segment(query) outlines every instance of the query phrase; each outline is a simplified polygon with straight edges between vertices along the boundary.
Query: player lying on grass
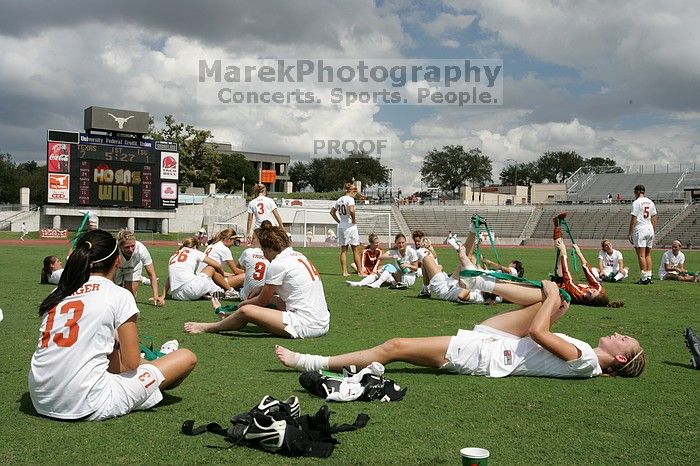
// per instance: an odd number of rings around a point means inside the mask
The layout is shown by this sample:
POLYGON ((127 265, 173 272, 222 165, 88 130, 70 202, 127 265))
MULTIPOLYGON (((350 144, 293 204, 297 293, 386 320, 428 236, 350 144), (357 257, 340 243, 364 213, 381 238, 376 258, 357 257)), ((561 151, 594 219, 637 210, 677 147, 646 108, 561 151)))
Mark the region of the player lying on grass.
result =
POLYGON ((64 269, 60 260, 57 256, 46 256, 43 261, 43 265, 41 275, 40 284, 58 284, 59 281, 64 269))
POLYGON ((606 307, 622 307, 625 302, 610 302, 605 290, 601 283, 599 283, 588 264, 578 245, 572 244, 578 258, 581 262, 582 270, 587 280, 587 284, 576 283, 570 271, 567 259, 567 251, 564 242, 560 225, 560 221, 566 217, 566 213, 561 213, 553 218, 554 227, 553 238, 558 257, 554 280, 559 284, 559 286, 570 294, 573 304, 580 304, 589 306, 606 307))
POLYGON ((184 324, 185 331, 193 334, 207 332, 214 333, 231 330, 239 330, 251 322, 273 335, 291 338, 306 338, 323 336, 328 332, 330 317, 319 273, 305 256, 291 248, 291 241, 282 227, 275 227, 268 221, 263 221, 257 234, 264 255, 270 262, 265 277, 265 283, 260 293, 240 303, 238 309, 221 321, 214 323, 188 322, 184 324), (270 309, 267 305, 274 305, 275 309, 270 309))
POLYGON ((372 348, 330 357, 297 353, 281 346, 275 346, 276 357, 285 366, 303 371, 324 369, 338 372, 352 365, 365 367, 375 361, 384 364, 400 361, 462 374, 501 377, 513 375, 567 378, 588 378, 607 374, 632 377, 640 375, 645 367, 645 354, 638 341, 631 337, 617 334, 600 338, 595 348, 580 340, 550 330, 555 321, 567 311, 568 303, 563 300, 555 283, 544 281, 540 300, 536 303, 493 316, 470 330, 459 330, 456 336, 445 336, 418 338, 394 338, 372 348))
POLYGON ((168 278, 161 297, 163 301, 168 293, 172 299, 182 301, 192 301, 197 300, 211 293, 224 292, 224 297, 233 298, 239 296, 224 277, 224 269, 220 263, 198 250, 198 242, 195 236, 184 239, 176 252, 168 260, 168 278), (199 273, 195 271, 202 269, 199 273))
POLYGON ((142 272, 145 268, 149 278, 152 291, 152 299, 154 305, 163 305, 164 303, 161 299, 158 292, 158 280, 150 253, 143 243, 136 240, 133 232, 127 229, 121 229, 117 236, 117 240, 119 245, 120 264, 114 279, 115 283, 122 286, 130 291, 136 299, 139 285, 141 284, 142 272))
MULTIPOLYGON (((227 265, 231 271, 223 273, 228 282, 234 289, 238 289, 243 286, 245 275, 244 271, 234 259, 230 248, 234 245, 238 234, 231 228, 227 228, 217 233, 212 240, 212 243, 206 247, 204 254, 217 262, 223 267, 227 265)), ((206 265, 202 263, 199 266, 198 272, 202 271, 206 265)))
POLYGON ((37 347, 32 358, 28 379, 30 395, 38 414, 59 419, 102 420, 126 414, 133 410, 151 408, 162 400, 161 389, 176 387, 195 367, 196 357, 190 350, 180 349, 148 363, 140 358, 139 338, 136 323, 139 313, 133 294, 112 282, 120 261, 117 241, 110 233, 102 230, 94 230, 81 235, 76 242, 57 287, 41 304, 39 310, 41 322, 37 347))
POLYGON ((658 273, 660 280, 675 280, 689 282, 697 282, 700 278, 699 273, 690 273, 685 268, 685 256, 683 252, 681 252, 682 245, 680 241, 674 240, 672 243, 671 250, 664 252, 660 265, 658 273))
POLYGON ((601 249, 598 254, 598 267, 591 268, 591 271, 598 281, 618 282, 628 277, 628 268, 624 266, 624 260, 621 252, 613 248, 612 242, 606 238, 601 241, 601 249))

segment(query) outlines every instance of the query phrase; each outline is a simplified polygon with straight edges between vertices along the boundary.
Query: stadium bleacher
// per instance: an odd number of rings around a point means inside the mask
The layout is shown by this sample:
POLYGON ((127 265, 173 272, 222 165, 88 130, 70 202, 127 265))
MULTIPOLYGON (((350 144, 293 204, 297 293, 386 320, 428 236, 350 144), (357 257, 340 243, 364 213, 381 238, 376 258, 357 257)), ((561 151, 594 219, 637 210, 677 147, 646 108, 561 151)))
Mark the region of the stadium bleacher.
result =
POLYGON ((593 175, 571 187, 569 193, 569 199, 574 202, 600 203, 607 199, 608 193, 612 194, 615 200, 617 193, 621 194, 624 200, 632 202, 631 196, 634 186, 641 184, 646 187, 646 196, 655 201, 672 202, 684 202, 684 196, 683 189, 685 184, 700 177, 700 172, 685 171, 673 173, 652 173, 648 174, 632 173, 605 173, 593 175))

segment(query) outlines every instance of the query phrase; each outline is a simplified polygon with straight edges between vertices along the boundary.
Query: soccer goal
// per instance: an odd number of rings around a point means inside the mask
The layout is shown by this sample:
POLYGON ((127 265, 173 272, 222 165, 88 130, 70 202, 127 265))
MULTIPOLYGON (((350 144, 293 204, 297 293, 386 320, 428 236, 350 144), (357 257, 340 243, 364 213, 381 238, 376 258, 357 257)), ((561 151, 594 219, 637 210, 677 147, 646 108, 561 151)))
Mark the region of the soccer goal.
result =
MULTIPOLYGON (((325 244, 332 245, 337 245, 338 225, 329 214, 329 210, 315 209, 299 209, 295 213, 289 229, 294 244, 303 244, 304 246, 325 244)), ((361 242, 366 243, 368 234, 373 233, 378 235, 381 242, 389 244, 393 242, 391 219, 391 212, 360 211, 355 214, 361 242)))

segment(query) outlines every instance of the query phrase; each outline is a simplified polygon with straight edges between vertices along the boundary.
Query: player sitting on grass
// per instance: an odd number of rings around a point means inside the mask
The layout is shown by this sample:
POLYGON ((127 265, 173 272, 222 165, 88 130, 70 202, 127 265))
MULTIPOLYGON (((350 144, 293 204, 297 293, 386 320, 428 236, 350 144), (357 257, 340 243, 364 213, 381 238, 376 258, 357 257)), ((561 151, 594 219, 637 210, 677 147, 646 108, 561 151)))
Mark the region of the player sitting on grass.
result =
POLYGON ((43 265, 41 275, 40 284, 52 284, 56 285, 59 281, 64 269, 60 260, 57 256, 46 256, 43 261, 43 265))
POLYGON ((168 293, 172 299, 182 301, 191 301, 200 299, 206 295, 213 293, 219 293, 223 291, 224 297, 233 298, 239 296, 224 277, 224 271, 220 263, 198 250, 198 240, 194 237, 190 237, 183 240, 179 248, 170 258, 168 264, 168 276, 162 297, 163 301, 168 293), (196 272, 203 265, 201 272, 196 272))
POLYGON ((416 251, 411 246, 407 245, 405 235, 400 233, 395 236, 395 242, 394 247, 379 257, 383 260, 392 259, 396 262, 396 265, 390 263, 380 267, 376 272, 364 278, 358 282, 345 282, 351 286, 367 286, 373 288, 380 288, 382 284, 388 283, 391 288, 404 289, 414 284, 417 276, 417 271, 420 267, 416 251))
POLYGON ((268 221, 263 221, 257 234, 264 255, 270 262, 265 278, 265 283, 259 294, 240 303, 237 310, 219 322, 213 323, 188 322, 184 324, 185 331, 194 334, 206 332, 216 333, 229 330, 238 330, 250 323, 255 324, 271 334, 288 338, 306 338, 323 336, 328 332, 330 317, 319 273, 305 256, 291 248, 291 241, 282 227, 275 227, 268 221), (271 304, 275 305, 276 309, 265 307, 271 304))
POLYGON ((161 389, 173 388, 183 381, 196 365, 196 357, 190 350, 180 349, 149 363, 141 359, 138 333, 136 323, 139 313, 133 294, 112 282, 120 262, 117 241, 110 233, 102 230, 94 230, 81 235, 76 242, 57 287, 40 305, 39 313, 42 320, 37 347, 32 357, 28 380, 32 403, 39 414, 53 418, 71 420, 102 420, 126 414, 133 410, 149 409, 162 400, 161 389))
POLYGON ((682 245, 680 241, 674 240, 672 243, 671 250, 664 252, 658 272, 660 280, 675 280, 689 282, 697 282, 700 278, 697 273, 691 273, 686 271, 685 266, 685 256, 683 252, 681 252, 682 245))
POLYGON ((598 281, 618 282, 628 277, 628 268, 624 266, 624 260, 621 252, 613 248, 611 241, 607 239, 601 240, 601 249, 598 255, 598 267, 591 268, 591 271, 598 281))
MULTIPOLYGON (((374 277, 367 283, 370 283, 375 280, 378 275, 380 259, 384 252, 379 246, 379 237, 373 233, 368 236, 368 244, 363 251, 361 259, 362 271, 358 273, 367 277, 374 275, 374 277)), ((350 286, 362 286, 360 282, 345 281, 350 286)), ((354 269, 357 269, 353 262, 350 266, 354 269)))
MULTIPOLYGON (((217 233, 212 240, 212 243, 205 249, 204 254, 217 262, 223 267, 227 264, 231 272, 223 273, 228 282, 234 289, 240 289, 243 285, 245 276, 244 271, 234 259, 230 248, 233 246, 238 237, 235 231, 231 228, 227 228, 217 233)), ((205 265, 200 263, 198 272, 201 272, 205 265)))
POLYGON ((150 300, 156 305, 163 305, 164 303, 161 299, 158 292, 158 280, 150 253, 143 243, 136 240, 133 232, 128 229, 121 229, 116 237, 119 245, 120 264, 114 279, 115 283, 122 286, 130 291, 136 299, 139 286, 141 285, 142 271, 145 269, 149 277, 152 291, 152 296, 150 300))
POLYGON ((583 272, 587 280, 587 284, 576 283, 573 278, 569 269, 567 258, 567 252, 561 232, 560 221, 566 217, 566 213, 561 213, 553 218, 554 228, 553 237, 558 256, 554 280, 559 284, 559 286, 570 294, 573 304, 581 304, 589 306, 608 307, 621 307, 625 304, 622 302, 610 302, 605 290, 602 285, 598 281, 590 268, 578 245, 572 244, 577 256, 581 262, 583 272))
POLYGON ((238 261, 240 265, 244 270, 245 276, 243 286, 240 291, 240 299, 243 301, 259 293, 264 284, 265 275, 266 271, 269 266, 269 262, 265 257, 260 245, 258 238, 259 228, 256 228, 253 233, 252 239, 249 247, 243 250, 238 261))
POLYGON ((586 343, 563 334, 551 332, 551 327, 567 310, 569 305, 562 297, 556 284, 545 280, 538 302, 493 316, 470 330, 459 330, 456 336, 445 336, 418 338, 394 338, 372 348, 330 357, 297 353, 281 346, 275 346, 276 356, 283 365, 303 371, 318 370, 340 371, 349 366, 365 367, 374 362, 385 364, 401 361, 421 366, 431 367, 461 374, 503 377, 512 375, 566 378, 588 378, 602 375, 639 376, 645 367, 645 354, 638 341, 631 337, 617 334, 600 338, 597 347, 593 348, 586 343))

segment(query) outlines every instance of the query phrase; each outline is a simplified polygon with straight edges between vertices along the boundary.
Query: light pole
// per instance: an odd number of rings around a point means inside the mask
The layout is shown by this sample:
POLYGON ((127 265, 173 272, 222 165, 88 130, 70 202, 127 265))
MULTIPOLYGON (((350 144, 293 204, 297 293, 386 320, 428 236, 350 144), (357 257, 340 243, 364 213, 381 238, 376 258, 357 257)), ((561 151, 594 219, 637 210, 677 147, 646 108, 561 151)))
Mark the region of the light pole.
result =
POLYGON ((243 195, 245 198, 245 178, 243 175, 242 180, 242 189, 243 195))
POLYGON ((393 201, 393 169, 391 168, 389 168, 390 174, 390 196, 392 199, 393 201))

